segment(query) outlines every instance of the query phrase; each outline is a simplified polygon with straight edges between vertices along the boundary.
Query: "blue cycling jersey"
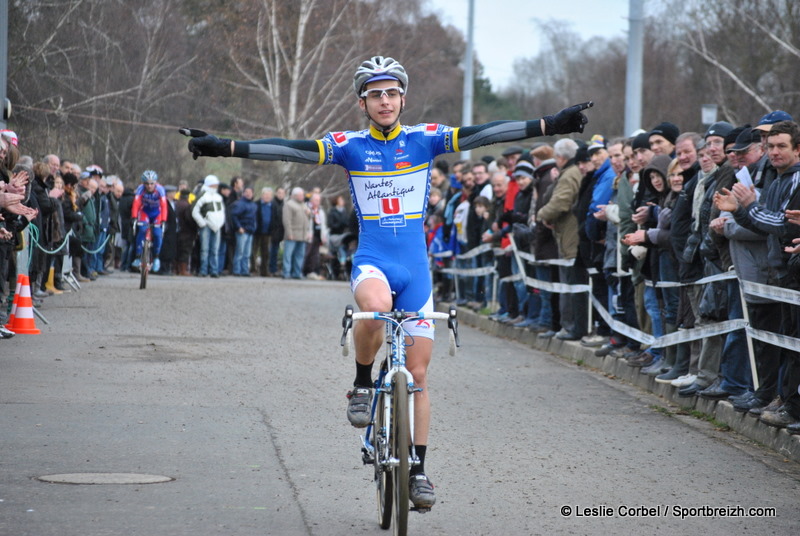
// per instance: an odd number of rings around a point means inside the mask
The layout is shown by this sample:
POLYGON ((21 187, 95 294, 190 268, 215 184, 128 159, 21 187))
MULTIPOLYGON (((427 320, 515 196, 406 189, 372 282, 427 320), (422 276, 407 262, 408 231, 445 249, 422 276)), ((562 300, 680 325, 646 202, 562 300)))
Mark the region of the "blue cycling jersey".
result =
POLYGON ((158 218, 157 224, 166 221, 166 191, 162 185, 157 183, 153 192, 147 192, 144 184, 140 184, 135 192, 134 203, 132 209, 132 217, 141 221, 147 221, 142 216, 142 212, 146 214, 151 222, 158 218))
MULTIPOLYGON (((431 284, 423 225, 429 190, 429 173, 436 155, 467 150, 494 143, 517 140, 542 135, 541 120, 499 121, 478 125, 454 128, 438 124, 398 125, 386 135, 372 126, 368 130, 332 132, 320 140, 289 140, 278 138, 235 142, 232 156, 262 160, 279 160, 321 165, 338 164, 347 171, 351 193, 360 227, 359 244, 350 281, 353 288, 366 278, 382 278, 396 294, 395 306, 408 311, 429 311, 433 308, 431 284)), ((433 337, 432 326, 426 320, 408 331, 413 335, 433 337)))
POLYGON ((347 170, 350 189, 360 229, 358 250, 355 255, 352 279, 354 286, 366 277, 385 278, 391 289, 397 293, 395 301, 396 307, 407 310, 432 310, 431 285, 423 223, 430 185, 428 177, 435 156, 456 151, 455 135, 458 129, 436 124, 421 124, 414 126, 398 126, 386 136, 374 129, 330 133, 319 141, 322 164, 338 164, 347 170))

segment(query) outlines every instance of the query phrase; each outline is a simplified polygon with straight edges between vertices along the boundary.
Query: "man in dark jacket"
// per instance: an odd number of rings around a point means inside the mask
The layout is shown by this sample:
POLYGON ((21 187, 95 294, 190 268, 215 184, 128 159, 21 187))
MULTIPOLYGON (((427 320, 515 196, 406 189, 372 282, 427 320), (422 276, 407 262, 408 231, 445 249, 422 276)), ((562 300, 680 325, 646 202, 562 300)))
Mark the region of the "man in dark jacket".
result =
POLYGON ((197 235, 198 227, 192 216, 192 206, 189 200, 191 193, 188 188, 188 184, 182 184, 182 189, 178 192, 175 204, 175 208, 177 224, 177 275, 182 276, 190 276, 189 265, 193 247, 197 235))
POLYGON ((252 271, 255 271, 258 264, 258 272, 261 277, 267 277, 269 274, 269 262, 272 236, 272 232, 276 223, 273 217, 275 201, 274 200, 274 193, 272 188, 266 187, 262 189, 261 197, 257 203, 257 226, 251 260, 252 271), (259 255, 261 260, 260 264, 255 261, 259 255))
POLYGON ((135 236, 133 228, 133 223, 131 215, 133 203, 135 196, 133 189, 129 187, 124 187, 122 194, 118 202, 119 220, 120 231, 122 240, 122 253, 120 265, 120 270, 125 271, 129 270, 135 253, 135 236))
POLYGON ((269 258, 269 274, 276 277, 280 275, 278 269, 278 255, 285 233, 283 223, 283 208, 285 196, 285 189, 278 187, 275 192, 273 207, 272 219, 271 244, 269 258))
POLYGON ((253 238, 258 226, 257 218, 258 206, 253 200, 254 192, 252 187, 246 187, 241 198, 234 202, 231 208, 231 220, 236 238, 235 254, 231 271, 233 275, 242 276, 249 276, 250 260, 253 238))
MULTIPOLYGON (((800 230, 793 220, 786 220, 787 210, 796 214, 800 204, 800 126, 792 121, 786 121, 775 124, 769 132, 767 139, 768 156, 779 175, 758 200, 754 191, 740 183, 734 185, 731 192, 723 189, 715 199, 718 209, 732 212, 737 223, 744 227, 766 235, 769 261, 769 284, 796 289, 798 283, 788 272, 788 253, 783 250, 791 245, 792 239, 800 234, 800 230)), ((783 377, 783 406, 763 410, 760 420, 775 427, 800 427, 800 394, 797 389, 800 382, 800 358, 796 351, 781 350, 787 364, 783 377)), ((798 318, 796 306, 780 302, 781 320, 780 333, 794 337, 798 336, 798 318)))

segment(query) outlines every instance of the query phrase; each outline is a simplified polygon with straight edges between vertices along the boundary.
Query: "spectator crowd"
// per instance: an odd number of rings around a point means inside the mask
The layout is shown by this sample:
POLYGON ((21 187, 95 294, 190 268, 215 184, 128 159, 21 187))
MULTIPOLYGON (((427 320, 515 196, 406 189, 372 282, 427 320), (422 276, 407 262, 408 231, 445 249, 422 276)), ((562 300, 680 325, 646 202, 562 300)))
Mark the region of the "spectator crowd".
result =
MULTIPOLYGON (((561 139, 555 142, 509 147, 496 157, 486 156, 476 162, 436 162, 431 170, 426 228, 436 300, 454 300, 514 328, 594 347, 597 356, 612 356, 677 389, 680 396, 730 400, 737 411, 755 413, 764 423, 800 433, 799 352, 752 339, 757 385, 753 378, 745 329, 716 334, 711 326, 720 321, 747 318, 752 328, 800 339, 800 318, 796 306, 749 293, 741 300, 739 280, 767 285, 789 293, 800 289, 800 127, 787 112, 775 111, 740 127, 720 120, 701 132, 683 132, 668 120, 626 138, 561 139), (648 347, 630 334, 641 331, 656 338, 708 326, 710 335, 668 345, 648 347), (607 310, 612 326, 598 314, 590 326, 587 292, 556 292, 553 284, 588 285, 590 280, 594 303, 607 310), (521 251, 530 262, 516 262, 521 251)), ((320 190, 253 188, 236 176, 227 184, 210 174, 192 188, 186 181, 166 188, 169 202, 158 273, 216 278, 222 275, 320 279, 349 279, 350 258, 357 244, 358 226, 344 196, 324 201, 320 190)), ((20 155, 15 134, 6 130, 0 137, 0 267, 3 302, 0 319, 7 315, 18 268, 15 254, 25 227, 31 227, 29 273, 35 306, 51 294, 69 291, 65 276, 86 282, 134 266, 133 189, 95 164, 85 168, 52 154, 38 162, 20 155)))
POLYGON ((740 294, 739 280, 771 286, 789 302, 797 299, 800 280, 800 127, 787 112, 774 111, 749 124, 735 126, 720 120, 701 133, 683 131, 667 120, 627 138, 606 139, 598 134, 587 141, 569 139, 506 149, 499 158, 485 157, 479 162, 456 162, 450 172, 442 162, 432 171, 428 218, 428 240, 439 299, 453 299, 514 328, 535 331, 539 338, 557 338, 596 348, 595 355, 619 358, 659 382, 673 385, 680 396, 730 400, 737 411, 755 414, 766 424, 800 434, 800 363, 797 351, 752 339, 756 384, 744 327, 719 334, 717 322, 747 318, 752 329, 800 338, 800 320, 796 306, 752 293, 740 294), (590 326, 587 292, 557 292, 554 283, 590 287, 595 308, 609 314, 611 326, 598 313, 590 326), (645 333, 655 339, 683 331, 688 335, 671 337, 676 344, 645 346, 635 333, 645 333), (499 280, 496 311, 486 310, 494 284, 482 269, 490 265, 499 280))

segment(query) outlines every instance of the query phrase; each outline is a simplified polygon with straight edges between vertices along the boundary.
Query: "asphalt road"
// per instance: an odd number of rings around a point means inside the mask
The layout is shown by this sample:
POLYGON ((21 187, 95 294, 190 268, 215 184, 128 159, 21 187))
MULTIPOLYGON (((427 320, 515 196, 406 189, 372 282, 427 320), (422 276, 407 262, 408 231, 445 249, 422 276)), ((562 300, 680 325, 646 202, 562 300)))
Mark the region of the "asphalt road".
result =
MULTIPOLYGON (((358 432, 346 424, 344 395, 354 376, 352 358, 340 356, 340 316, 352 297, 345 283, 234 278, 211 279, 153 277, 144 292, 133 274, 115 274, 84 285, 83 292, 51 297, 42 309, 51 324, 37 323, 43 334, 0 341, 0 536, 201 535, 379 535, 371 470, 361 465, 358 432), (163 475, 175 480, 158 484, 65 485, 40 482, 36 477, 65 473, 125 473, 163 475)), ((434 415, 426 467, 436 486, 438 501, 431 513, 411 515, 410 533, 431 535, 628 534, 796 534, 800 528, 800 466, 700 420, 663 411, 656 397, 553 356, 461 326, 462 348, 456 357, 447 356, 446 332, 441 327, 430 374, 434 415), (708 509, 773 507, 773 517, 728 517, 738 510, 712 512, 708 509)))

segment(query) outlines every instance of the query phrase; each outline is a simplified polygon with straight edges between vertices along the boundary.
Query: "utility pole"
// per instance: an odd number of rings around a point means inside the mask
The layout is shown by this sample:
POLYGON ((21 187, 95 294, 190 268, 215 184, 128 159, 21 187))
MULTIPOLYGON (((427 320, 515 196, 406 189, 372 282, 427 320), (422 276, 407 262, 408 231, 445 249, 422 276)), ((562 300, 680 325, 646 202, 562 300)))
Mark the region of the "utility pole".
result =
MULTIPOLYGON (((464 82, 463 93, 462 126, 468 126, 472 125, 473 119, 473 95, 474 85, 473 62, 474 20, 474 4, 475 0, 469 0, 466 50, 464 62, 464 82)), ((462 151, 461 155, 463 159, 469 160, 471 151, 462 151)))
POLYGON ((636 130, 641 128, 642 122, 642 94, 644 27, 644 6, 645 0, 629 0, 629 31, 625 96, 624 135, 629 136, 636 130))

